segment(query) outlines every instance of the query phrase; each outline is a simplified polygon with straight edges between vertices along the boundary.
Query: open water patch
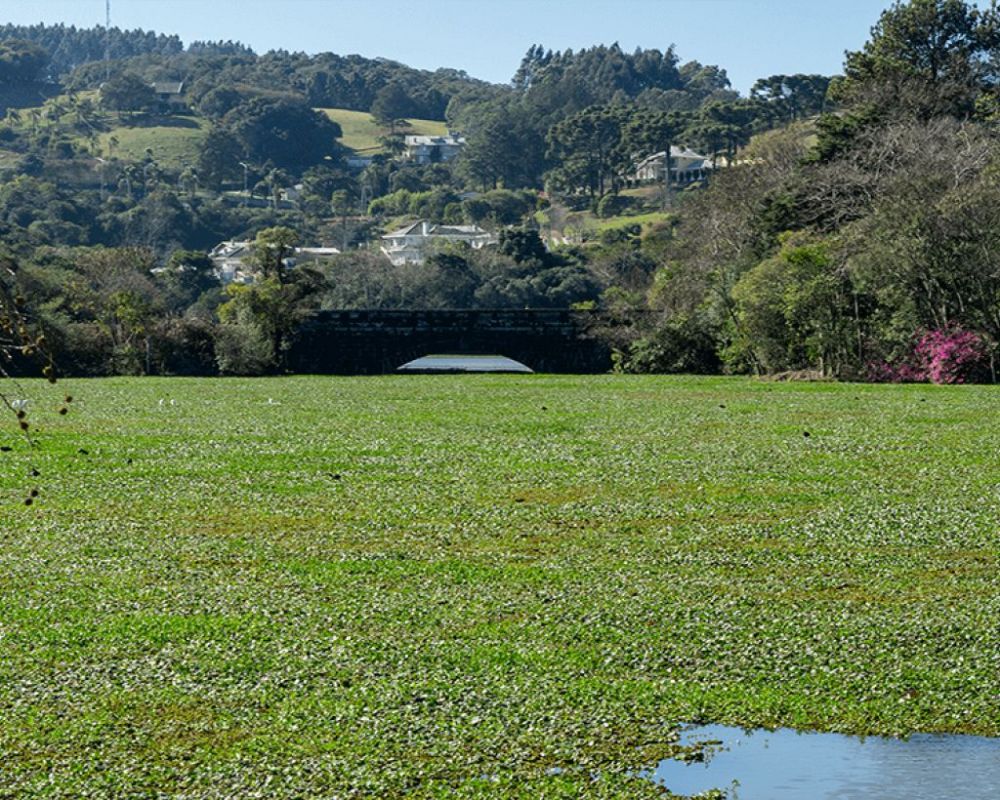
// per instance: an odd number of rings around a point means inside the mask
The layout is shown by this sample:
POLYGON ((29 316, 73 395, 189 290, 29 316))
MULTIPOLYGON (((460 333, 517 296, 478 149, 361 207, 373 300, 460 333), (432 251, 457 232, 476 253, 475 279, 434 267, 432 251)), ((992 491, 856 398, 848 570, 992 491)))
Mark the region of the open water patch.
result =
POLYGON ((693 795, 721 788, 730 800, 804 800, 939 800, 953 797, 968 800, 993 800, 1000 797, 1000 738, 953 735, 916 734, 905 739, 877 737, 859 737, 825 733, 804 733, 788 729, 747 731, 736 727, 709 725, 682 730, 682 745, 717 742, 706 747, 704 761, 685 762, 669 758, 647 775, 676 794, 693 795))

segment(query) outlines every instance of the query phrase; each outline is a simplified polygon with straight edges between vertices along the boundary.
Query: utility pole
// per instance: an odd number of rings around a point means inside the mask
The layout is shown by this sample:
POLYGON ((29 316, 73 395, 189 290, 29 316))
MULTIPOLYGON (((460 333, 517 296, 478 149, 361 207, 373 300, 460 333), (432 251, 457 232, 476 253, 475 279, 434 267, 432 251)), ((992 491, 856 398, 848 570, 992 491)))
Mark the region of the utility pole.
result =
POLYGON ((110 56, 111 36, 110 32, 111 24, 111 0, 106 0, 105 42, 105 51, 104 56, 106 71, 105 80, 110 80, 110 56))
POLYGON ((248 176, 249 166, 247 163, 240 161, 239 163, 243 168, 244 177, 243 184, 243 204, 245 208, 248 204, 248 176))
POLYGON ((671 143, 667 142, 664 158, 664 182, 663 199, 664 211, 669 210, 672 205, 671 164, 671 143))
POLYGON ((106 182, 105 169, 107 164, 106 160, 100 157, 95 157, 96 161, 100 163, 101 197, 102 203, 106 198, 106 182))
POLYGON ((368 201, 371 195, 372 191, 367 182, 367 181, 362 183, 361 189, 360 212, 361 216, 367 216, 368 201))

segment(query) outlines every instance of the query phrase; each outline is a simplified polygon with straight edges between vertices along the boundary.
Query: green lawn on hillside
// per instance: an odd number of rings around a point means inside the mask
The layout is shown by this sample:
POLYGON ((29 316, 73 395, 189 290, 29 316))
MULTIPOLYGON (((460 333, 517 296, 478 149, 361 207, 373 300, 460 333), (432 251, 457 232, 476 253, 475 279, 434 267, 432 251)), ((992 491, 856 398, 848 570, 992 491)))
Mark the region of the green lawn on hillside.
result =
POLYGON ((128 161, 143 161, 146 157, 147 148, 151 150, 154 158, 164 168, 178 170, 197 164, 200 146, 208 133, 208 122, 196 117, 175 117, 166 119, 173 124, 144 127, 119 126, 99 135, 98 139, 100 152, 106 155, 112 152, 115 157, 128 161), (117 144, 111 145, 112 136, 117 140, 117 144))
MULTIPOLYGON (((651 211, 635 214, 626 214, 605 218, 601 218, 588 211, 583 212, 571 212, 561 219, 558 228, 552 228, 555 237, 565 237, 572 241, 582 240, 591 240, 604 231, 620 229, 636 225, 641 226, 643 235, 650 232, 655 226, 667 222, 671 216, 669 212, 651 211)), ((551 226, 551 212, 538 212, 535 216, 536 221, 545 229, 551 226)))
MULTIPOLYGON (((343 137, 339 140, 347 147, 361 153, 370 155, 382 149, 377 139, 386 134, 387 130, 376 124, 369 113, 344 109, 327 108, 319 110, 342 127, 343 137)), ((400 133, 422 135, 443 135, 447 133, 447 123, 441 121, 409 119, 410 126, 398 129, 400 133)))
POLYGON ((4 149, 0 149, 0 168, 12 167, 20 161, 21 155, 16 152, 4 149))
POLYGON ((594 218, 592 222, 597 231, 602 231, 622 228, 637 224, 646 230, 657 224, 667 222, 672 215, 667 212, 654 211, 637 214, 615 216, 603 219, 594 218))
POLYGON ((1000 735, 1000 493, 996 388, 764 383, 745 379, 534 375, 259 379, 120 379, 24 384, 40 444, 29 451, 11 418, 1 430, 0 499, 0 791, 5 798, 103 797, 656 797, 656 789, 635 773, 673 751, 677 723, 689 720, 878 733, 950 730, 1000 735), (75 396, 68 417, 53 413, 65 391, 75 396), (21 502, 35 485, 41 493, 31 508, 21 502))
MULTIPOLYGON (((152 150, 154 159, 166 169, 179 170, 197 163, 200 146, 210 129, 210 122, 195 115, 123 116, 94 107, 88 120, 90 125, 79 121, 68 96, 62 95, 52 99, 45 107, 16 109, 18 119, 12 125, 25 134, 35 129, 67 132, 78 147, 91 150, 96 144, 96 155, 113 156, 126 161, 145 161, 147 148, 152 150), (49 113, 54 106, 64 109, 63 114, 52 117, 49 113), (113 146, 112 137, 118 142, 113 146)), ((96 104, 98 92, 84 92, 79 95, 79 99, 87 99, 96 104)))

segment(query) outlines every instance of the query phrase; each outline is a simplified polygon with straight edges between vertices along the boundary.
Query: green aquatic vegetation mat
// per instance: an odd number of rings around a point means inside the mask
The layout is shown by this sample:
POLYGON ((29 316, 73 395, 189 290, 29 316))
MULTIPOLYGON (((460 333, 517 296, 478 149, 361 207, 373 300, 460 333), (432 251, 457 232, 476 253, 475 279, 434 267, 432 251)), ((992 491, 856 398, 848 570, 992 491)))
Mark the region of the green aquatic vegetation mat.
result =
POLYGON ((674 752, 680 720, 891 734, 931 731, 1000 735, 1000 427, 1000 395, 995 388, 765 383, 722 378, 498 376, 476 375, 367 378, 67 380, 74 399, 69 416, 48 413, 60 400, 45 383, 24 386, 40 446, 29 450, 11 422, 1 434, 0 521, 0 797, 646 797, 660 791, 635 772, 674 752), (40 495, 30 508, 22 500, 36 484, 40 495))

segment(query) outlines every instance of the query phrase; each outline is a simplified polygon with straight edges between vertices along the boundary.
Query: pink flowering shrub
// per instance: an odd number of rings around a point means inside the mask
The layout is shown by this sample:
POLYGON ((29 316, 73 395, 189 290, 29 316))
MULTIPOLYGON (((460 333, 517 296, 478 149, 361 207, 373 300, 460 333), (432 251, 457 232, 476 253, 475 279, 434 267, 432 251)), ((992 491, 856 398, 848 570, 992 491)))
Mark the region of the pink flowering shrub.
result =
POLYGON ((932 330, 924 332, 916 342, 910 358, 895 364, 884 362, 870 364, 868 370, 870 380, 877 382, 924 382, 929 381, 940 384, 961 384, 983 377, 986 369, 987 347, 982 337, 973 332, 956 328, 945 330, 932 330))
POLYGON ((879 383, 903 383, 926 382, 928 378, 927 374, 919 367, 907 362, 891 363, 882 361, 880 362, 870 362, 867 366, 867 377, 870 382, 879 383))
POLYGON ((974 380, 983 367, 987 350, 985 343, 980 336, 972 332, 959 329, 927 331, 916 345, 914 355, 925 368, 927 376, 932 382, 940 384, 956 384, 974 380))

